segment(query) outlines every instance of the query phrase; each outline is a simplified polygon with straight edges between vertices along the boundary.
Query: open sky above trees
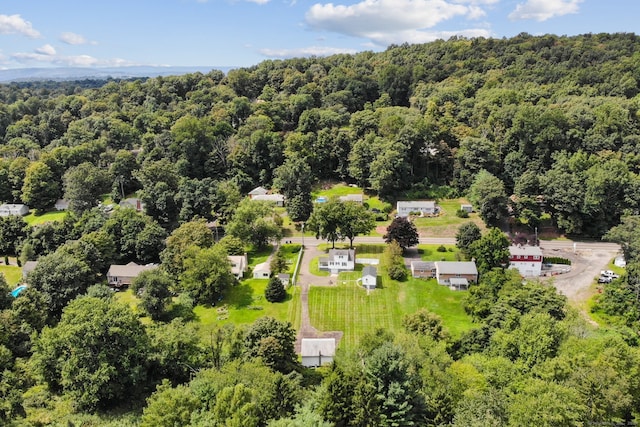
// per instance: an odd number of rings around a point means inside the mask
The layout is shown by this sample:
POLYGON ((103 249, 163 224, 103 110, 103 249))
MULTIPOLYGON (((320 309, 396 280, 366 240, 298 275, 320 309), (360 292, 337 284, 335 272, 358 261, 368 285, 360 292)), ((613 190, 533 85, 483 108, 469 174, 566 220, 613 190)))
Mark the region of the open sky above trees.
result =
POLYGON ((80 0, 36 0, 30 1, 6 0, 0 11, 0 68, 67 66, 84 67, 139 65, 202 66, 251 66, 263 60, 360 52, 365 50, 380 51, 390 44, 421 43, 458 36, 475 37, 511 37, 524 31, 535 35, 548 33, 571 35, 604 32, 638 32, 637 18, 640 14, 640 3, 633 0, 617 0, 615 6, 600 0, 341 0, 337 1, 259 0, 170 0, 159 3, 149 0, 100 2, 89 6, 80 0))

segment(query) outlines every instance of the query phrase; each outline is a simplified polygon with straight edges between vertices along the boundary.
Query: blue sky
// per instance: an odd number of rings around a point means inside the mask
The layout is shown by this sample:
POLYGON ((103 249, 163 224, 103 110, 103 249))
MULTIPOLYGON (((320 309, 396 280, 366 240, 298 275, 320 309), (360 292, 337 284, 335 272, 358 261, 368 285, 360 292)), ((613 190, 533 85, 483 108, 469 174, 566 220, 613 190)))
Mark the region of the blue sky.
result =
POLYGON ((155 65, 178 66, 250 66, 263 60, 315 55, 322 56, 337 53, 353 53, 365 50, 381 51, 391 43, 422 43, 454 35, 496 37, 510 37, 520 33, 569 35, 604 32, 639 32, 640 1, 634 0, 290 0, 2 0, 0 7, 0 69, 30 67, 155 65))

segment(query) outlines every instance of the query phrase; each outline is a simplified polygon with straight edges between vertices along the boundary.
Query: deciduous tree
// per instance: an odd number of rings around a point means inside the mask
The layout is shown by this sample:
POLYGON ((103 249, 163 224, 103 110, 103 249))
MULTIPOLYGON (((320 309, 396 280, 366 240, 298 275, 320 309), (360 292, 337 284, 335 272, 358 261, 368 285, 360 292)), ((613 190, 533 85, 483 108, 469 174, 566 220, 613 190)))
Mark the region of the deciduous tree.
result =
POLYGON ((417 245, 419 242, 419 236, 415 225, 410 220, 405 217, 396 217, 387 228, 387 233, 383 236, 386 243, 390 243, 393 241, 397 242, 403 251, 409 247, 417 245))

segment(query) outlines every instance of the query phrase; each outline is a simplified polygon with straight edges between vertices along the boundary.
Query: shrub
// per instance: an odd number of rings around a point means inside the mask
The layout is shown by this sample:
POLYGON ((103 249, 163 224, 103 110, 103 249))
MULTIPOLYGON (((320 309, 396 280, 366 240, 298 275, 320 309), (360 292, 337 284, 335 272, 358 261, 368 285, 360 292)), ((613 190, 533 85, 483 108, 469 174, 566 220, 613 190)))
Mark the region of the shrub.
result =
POLYGON ((469 213, 466 210, 460 209, 456 211, 456 216, 460 218, 467 218, 469 217, 469 213))
POLYGON ((548 264, 556 264, 571 265, 571 260, 565 258, 559 257, 543 257, 543 263, 548 264))
POLYGON ((437 249, 438 252, 447 252, 447 248, 443 245, 440 245, 437 249))

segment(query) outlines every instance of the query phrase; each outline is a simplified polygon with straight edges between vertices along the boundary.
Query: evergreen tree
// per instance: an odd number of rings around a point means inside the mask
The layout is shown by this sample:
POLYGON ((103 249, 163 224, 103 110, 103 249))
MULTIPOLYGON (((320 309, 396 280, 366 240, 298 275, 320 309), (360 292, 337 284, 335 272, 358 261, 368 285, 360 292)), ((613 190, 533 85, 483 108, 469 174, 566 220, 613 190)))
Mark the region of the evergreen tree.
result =
POLYGON ((270 278, 269 282, 265 291, 265 298, 270 302, 281 302, 285 300, 287 295, 281 280, 276 276, 270 278))

